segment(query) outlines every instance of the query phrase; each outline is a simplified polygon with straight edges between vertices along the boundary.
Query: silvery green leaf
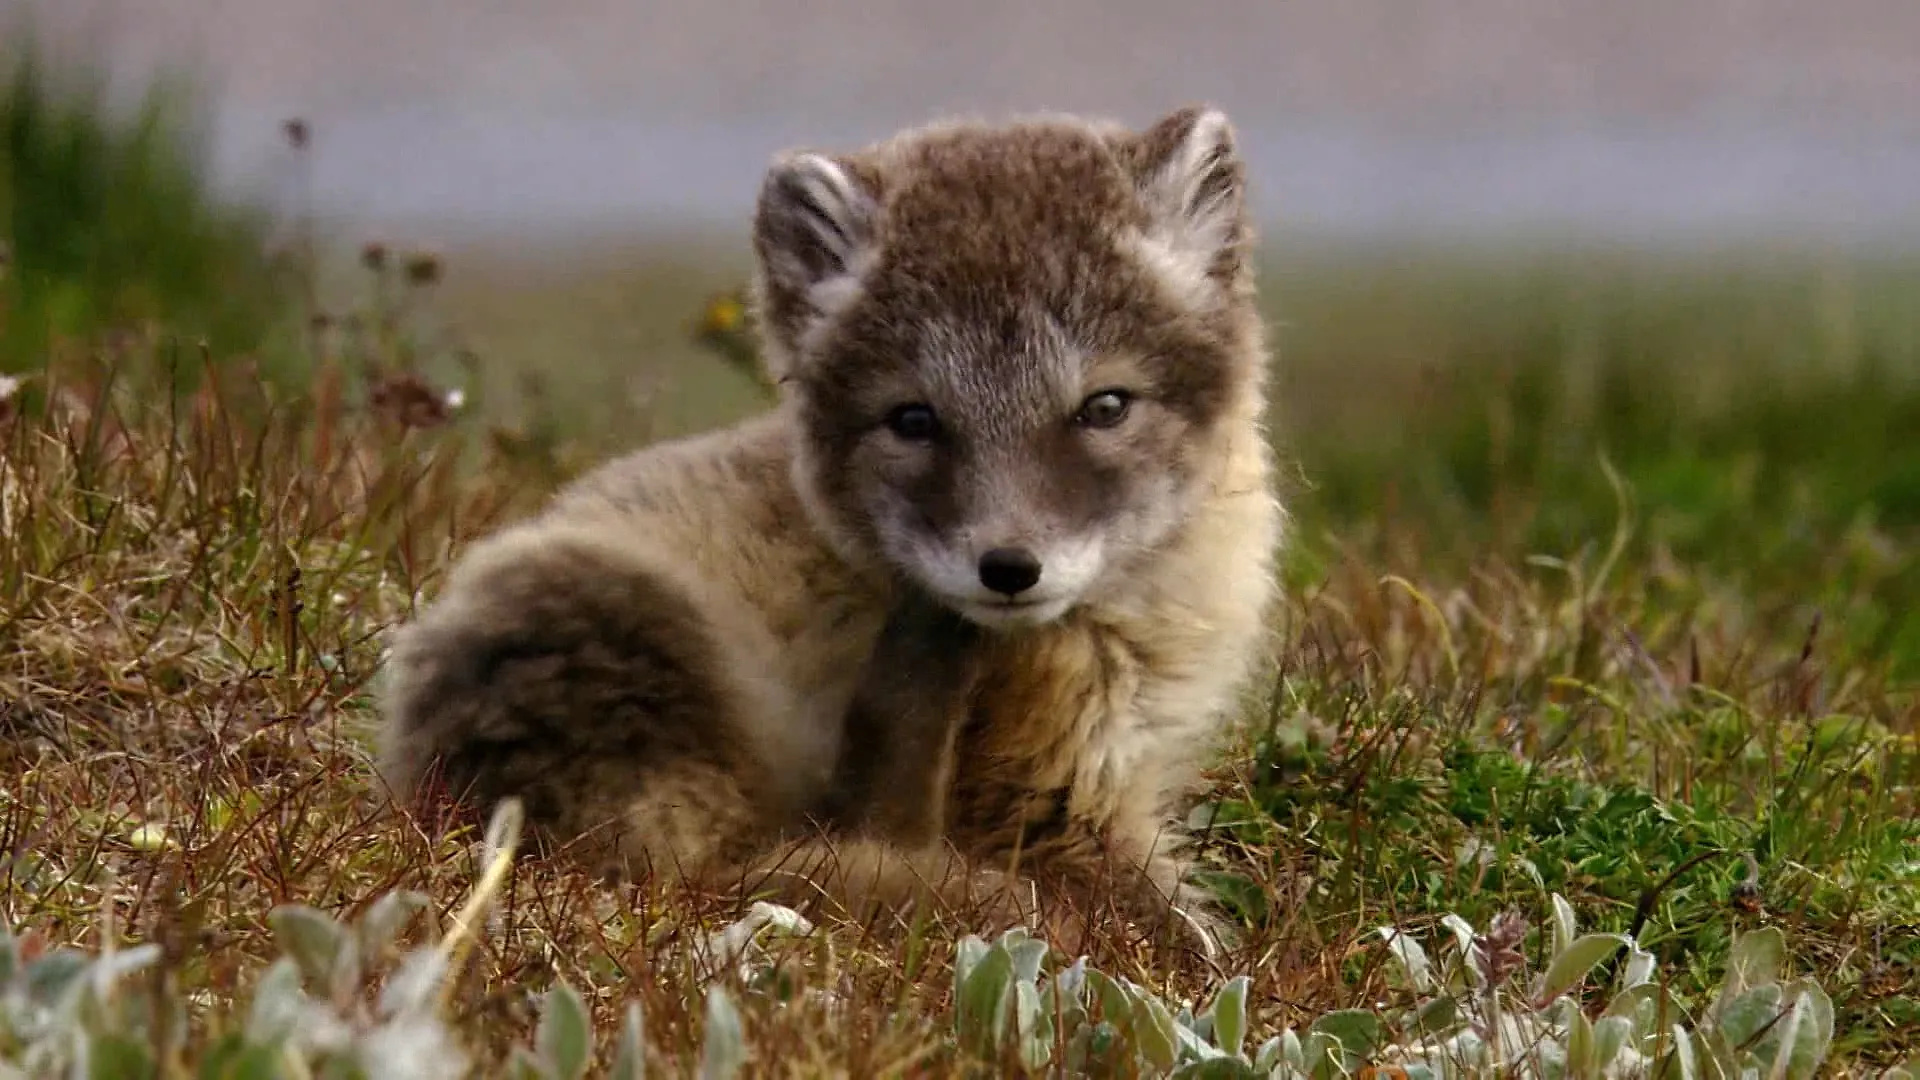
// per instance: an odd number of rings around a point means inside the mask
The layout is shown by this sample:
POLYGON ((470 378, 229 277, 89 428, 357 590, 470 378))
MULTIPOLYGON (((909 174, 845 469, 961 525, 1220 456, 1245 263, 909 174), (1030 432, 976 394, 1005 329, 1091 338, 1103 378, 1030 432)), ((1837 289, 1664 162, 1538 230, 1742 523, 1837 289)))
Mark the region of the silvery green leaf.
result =
POLYGON ((967 933, 956 945, 955 956, 953 964, 956 996, 962 990, 974 969, 985 957, 990 948, 987 942, 977 935, 967 933))
POLYGON ((273 1045, 285 1039, 299 1020, 306 999, 301 984, 301 973, 295 961, 287 957, 282 957, 270 965, 256 985, 245 1028, 247 1042, 258 1045, 273 1045))
POLYGON ((1053 1045, 1053 1032, 1052 1017, 1042 1011, 1040 999, 1036 986, 1031 979, 1021 979, 1015 983, 1014 1008, 1019 1050, 1022 1061, 1029 1070, 1039 1070, 1051 1060, 1053 1045))
POLYGON ((1534 1074, 1542 1080, 1564 1080, 1568 1076, 1567 1053, 1563 1045, 1551 1039, 1540 1039, 1530 1045, 1520 1060, 1534 1066, 1534 1074))
MULTIPOLYGON (((1253 1062, 1256 1069, 1263 1073, 1270 1073, 1282 1064, 1283 1060, 1284 1047, 1282 1035, 1274 1035, 1262 1044, 1254 1056, 1253 1062)), ((1286 1034, 1292 1035, 1290 1028, 1286 1034)))
POLYGON ((1002 1044, 1005 1029, 1006 1003, 1012 981, 1013 959, 1005 948, 995 945, 976 963, 959 992, 956 1011, 956 1025, 963 1044, 984 1057, 993 1055, 1002 1044))
POLYGON ((746 1054, 741 1019, 731 999, 721 987, 715 985, 708 990, 706 1001, 706 1030, 700 1073, 701 1080, 728 1080, 737 1074, 744 1064, 746 1054))
POLYGON ((1652 1053, 1652 1044, 1662 1037, 1660 1033, 1674 1019, 1682 1015, 1679 1009, 1665 989, 1657 983, 1650 982, 1622 992, 1610 1002, 1602 1015, 1624 1018, 1630 1025, 1629 1045, 1640 1051, 1652 1053))
POLYGON ((1801 1001, 1796 998, 1787 1004, 1778 1020, 1752 1049, 1752 1055, 1764 1069, 1767 1080, 1785 1080, 1792 1073, 1796 1052, 1800 1046, 1804 1013, 1801 1001))
POLYGON ((608 1080, 644 1080, 646 1063, 644 1033, 644 1019, 640 1003, 636 1001, 629 1003, 626 1009, 621 1036, 608 1080))
POLYGON ((1516 854, 1508 857, 1521 870, 1536 888, 1545 888, 1545 880, 1536 863, 1529 858, 1516 854))
POLYGON ((1566 1027, 1566 1065, 1575 1076, 1595 1076, 1599 1073, 1594 1027, 1572 999, 1562 999, 1566 1006, 1563 1014, 1566 1027))
POLYGON ((1471 925, 1457 914, 1447 913, 1440 918, 1440 924, 1452 933, 1458 946, 1455 961, 1459 968, 1464 969, 1471 983, 1476 986, 1484 985, 1484 978, 1477 965, 1471 962, 1474 941, 1477 936, 1471 925))
POLYGON ((1604 1016, 1592 1025, 1592 1054, 1591 1061, 1595 1076, 1611 1066, 1626 1045, 1632 1033, 1632 1022, 1626 1018, 1617 1016, 1604 1016))
POLYGON ((1049 980, 1041 992, 1042 1008, 1049 1016, 1058 1015, 1066 1031, 1074 1031, 1085 1022, 1087 1014, 1085 999, 1087 958, 1083 956, 1049 980))
POLYGON ((67 999, 74 990, 84 985, 80 977, 86 971, 89 961, 85 955, 75 950, 63 948, 44 954, 28 966, 26 972, 26 989, 29 1000, 44 1006, 53 1006, 67 999))
POLYGON ((1175 1020, 1176 1050, 1176 1060, 1184 1062, 1204 1061, 1227 1056, 1224 1051, 1212 1044, 1202 1033, 1187 1025, 1180 1023, 1176 1016, 1175 1020))
POLYGON ((516 1045, 511 1050, 507 1066, 509 1077, 513 1080, 555 1080, 545 1063, 523 1046, 516 1045))
POLYGON ((1237 1057, 1241 1054, 1247 1029, 1246 1016, 1246 1004, 1250 983, 1250 976, 1240 975, 1229 980, 1220 990, 1209 1011, 1216 1045, 1227 1054, 1237 1057))
POLYGON ((1132 999, 1127 990, 1104 973, 1089 967, 1085 973, 1088 984, 1094 991, 1100 1002, 1104 1020, 1123 1029, 1131 1024, 1132 999))
MULTIPOLYGON (((1471 1069, 1486 1069, 1492 1065, 1492 1051, 1483 1038, 1471 1026, 1462 1029, 1441 1043, 1440 1049, 1443 1060, 1471 1069)), ((1469 1071, 1468 1075, 1477 1075, 1469 1071)))
POLYGON ((1061 998, 1052 982, 1039 989, 1040 1011, 1050 1024, 1057 1024, 1061 1031, 1070 1035, 1084 1027, 1089 1015, 1081 1004, 1071 998, 1061 998))
POLYGON ((1725 1001, 1718 1014, 1716 1027, 1722 1033, 1730 1047, 1739 1047, 1746 1044, 1775 1021, 1782 1009, 1782 992, 1777 983, 1750 988, 1725 1001))
POLYGON ((427 906, 428 897, 413 890, 395 889, 384 894, 374 901, 358 921, 355 931, 361 956, 368 961, 375 961, 393 941, 414 915, 427 906))
POLYGON ((1456 1029, 1462 1021, 1459 999, 1451 995, 1442 995, 1422 1003, 1415 1011, 1412 1027, 1413 1033, 1427 1037, 1444 1037, 1456 1029))
POLYGON ((1393 927, 1379 927, 1377 932, 1387 944, 1407 987, 1420 994, 1433 993, 1434 987, 1430 961, 1423 947, 1410 935, 1393 927))
POLYGON ((1103 1021, 1090 1028, 1087 1044, 1089 1051, 1095 1055, 1103 1057, 1110 1052, 1121 1037, 1119 1029, 1112 1023, 1103 1021))
POLYGON ((10 985, 21 966, 18 942, 7 923, 0 921, 0 989, 10 985))
POLYGON ((1041 1018, 1041 1001, 1036 984, 1029 979, 1018 979, 1013 982, 1011 999, 1012 1019, 1017 1037, 1024 1038, 1039 1025, 1041 1018))
POLYGON ((1049 985, 1055 987, 1055 991, 1063 1000, 1077 998, 1083 993, 1086 987, 1086 973, 1088 969, 1088 958, 1083 955, 1051 976, 1049 985))
POLYGON ((1156 1067, 1163 1070, 1171 1069, 1176 1062, 1179 1043, 1176 1024, 1169 1010, 1153 995, 1129 984, 1129 989, 1133 991, 1133 1033, 1138 1050, 1156 1067))
POLYGON ((160 947, 154 944, 145 944, 136 947, 114 950, 97 958, 90 966, 90 975, 96 992, 104 994, 111 991, 122 979, 159 961, 162 955, 160 947))
POLYGON ((1049 951, 1048 943, 1028 935, 1023 928, 1015 928, 1002 937, 1001 945, 1008 953, 1012 961, 1012 970, 1016 980, 1036 981, 1040 974, 1042 965, 1049 951))
POLYGON ((1385 1039, 1385 1030, 1379 1018, 1372 1011, 1361 1009, 1349 1009, 1331 1012, 1319 1017, 1309 1028, 1310 1034, 1325 1034, 1337 1039, 1343 1054, 1342 1067, 1350 1070, 1374 1052, 1385 1039))
POLYGON ((1282 1031, 1280 1054, 1281 1062, 1297 1071, 1304 1071, 1306 1067, 1305 1050, 1299 1037, 1290 1027, 1282 1031))
POLYGON ((1305 1042, 1303 1053, 1306 1075, 1317 1080, 1329 1080, 1333 1077, 1345 1075, 1348 1071, 1345 1052, 1338 1038, 1325 1032, 1310 1029, 1305 1042))
POLYGON ((1661 1066, 1660 1073, 1662 1077, 1672 1076, 1677 1080, 1698 1080, 1700 1075, 1697 1056, 1692 1039, 1684 1025, 1675 1024, 1671 1028, 1671 1052, 1661 1066))
POLYGON ((1835 1030, 1833 1004, 1828 994, 1813 979, 1801 978, 1787 984, 1787 991, 1804 1003, 1804 1018, 1802 1032, 1803 1053, 1797 1055, 1788 1075, 1795 1078, 1813 1076, 1830 1051, 1835 1030))
POLYGON ((535 1035, 535 1047, 546 1068, 558 1080, 578 1080, 584 1073, 592 1051, 591 1023, 584 1000, 563 978, 547 993, 535 1035))
POLYGON ((272 909, 267 918, 284 952, 298 964, 310 987, 336 1000, 344 998, 344 991, 356 986, 360 976, 358 956, 353 939, 340 923, 325 913, 306 905, 286 904, 272 909))
POLYGON ((1577 927, 1576 915, 1570 903, 1556 891, 1551 896, 1552 920, 1552 951, 1555 956, 1566 951, 1575 939, 1577 927))
POLYGON ((1717 1016, 1723 1005, 1751 988, 1776 983, 1785 957, 1786 945, 1784 933, 1776 926, 1737 935, 1730 949, 1723 983, 1712 1010, 1717 1016))
POLYGON ((1651 982, 1656 968, 1656 957, 1651 953, 1634 943, 1629 946, 1627 961, 1622 970, 1621 989, 1629 989, 1651 982))
MULTIPOLYGON (((1743 1020, 1750 1018, 1750 1013, 1742 1007, 1750 996, 1771 995, 1777 1004, 1767 1015, 1772 1024, 1751 1048, 1750 1053, 1770 1080, 1802 1080, 1815 1074, 1826 1055, 1831 1039, 1831 1001, 1809 980, 1797 980, 1791 984, 1761 986, 1743 996, 1729 1013, 1740 1013, 1743 1020)), ((1734 1029, 1726 1028, 1731 1039, 1734 1029)), ((1737 1047, 1744 1039, 1732 1043, 1737 1047)))
POLYGON ((1565 949, 1554 956, 1541 980, 1540 987, 1534 998, 1542 1006, 1565 993, 1586 978, 1592 970, 1630 942, 1624 935, 1611 933, 1589 933, 1576 939, 1565 949))
POLYGON ((406 954, 381 989, 378 999, 378 1008, 381 1015, 393 1017, 430 1011, 434 1006, 434 997, 446 973, 447 959, 438 948, 420 948, 406 954))

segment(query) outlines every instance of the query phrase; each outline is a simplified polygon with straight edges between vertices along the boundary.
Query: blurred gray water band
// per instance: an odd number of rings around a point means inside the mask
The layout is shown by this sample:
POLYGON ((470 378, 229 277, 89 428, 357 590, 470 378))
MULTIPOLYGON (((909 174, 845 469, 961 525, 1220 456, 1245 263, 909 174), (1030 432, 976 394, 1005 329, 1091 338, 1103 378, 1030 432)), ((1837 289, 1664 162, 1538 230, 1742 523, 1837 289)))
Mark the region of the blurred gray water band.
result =
MULTIPOLYGON (((1553 235, 1632 248, 1779 240, 1860 249, 1920 249, 1920 140, 1888 131, 1791 130, 1776 124, 1516 130, 1385 132, 1358 126, 1290 127, 1242 119, 1242 138, 1269 231, 1356 242, 1483 242, 1553 235)), ((317 115, 309 177, 316 212, 363 226, 431 233, 448 242, 472 239, 554 240, 606 233, 742 233, 762 170, 775 150, 794 145, 855 145, 891 131, 889 126, 791 118, 650 121, 636 110, 477 110, 424 104, 317 115)), ((224 181, 282 191, 289 165, 276 139, 283 112, 226 103, 217 119, 218 167, 224 181)))

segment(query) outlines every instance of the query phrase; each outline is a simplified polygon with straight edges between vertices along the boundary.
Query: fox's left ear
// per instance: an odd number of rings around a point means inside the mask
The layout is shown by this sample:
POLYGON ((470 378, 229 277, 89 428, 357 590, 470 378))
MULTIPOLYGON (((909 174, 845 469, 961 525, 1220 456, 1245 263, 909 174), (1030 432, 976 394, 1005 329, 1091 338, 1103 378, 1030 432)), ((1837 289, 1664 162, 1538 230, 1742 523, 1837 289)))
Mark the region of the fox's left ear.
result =
POLYGON ((1221 110, 1193 105, 1166 116, 1135 137, 1128 162, 1150 218, 1149 237, 1164 248, 1177 264, 1224 285, 1235 281, 1244 265, 1251 234, 1244 201, 1245 173, 1232 124, 1221 110))
POLYGON ((760 312, 778 355, 767 358, 776 378, 784 376, 807 329, 837 312, 856 293, 873 245, 878 204, 868 181, 849 164, 818 153, 791 153, 773 162, 761 186, 753 226, 753 243, 759 265, 757 288, 760 312))

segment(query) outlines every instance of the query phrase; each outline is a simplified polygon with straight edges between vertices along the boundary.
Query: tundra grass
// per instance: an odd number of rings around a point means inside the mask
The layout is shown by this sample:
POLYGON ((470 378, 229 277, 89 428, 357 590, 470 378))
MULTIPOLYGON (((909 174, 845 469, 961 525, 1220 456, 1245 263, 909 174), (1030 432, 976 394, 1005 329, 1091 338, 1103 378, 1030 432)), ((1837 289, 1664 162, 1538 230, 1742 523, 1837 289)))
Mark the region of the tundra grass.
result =
MULTIPOLYGON (((1206 996, 1226 973, 1249 973, 1256 1024, 1280 1023, 1390 995, 1373 927, 1541 909, 1553 891, 1572 900, 1585 926, 1634 931, 1681 995, 1710 990, 1735 931, 1775 924, 1837 1003, 1836 1062, 1861 1067, 1912 1054, 1920 1024, 1920 853, 1915 536, 1916 353, 1902 267, 1879 267, 1842 288, 1817 267, 1740 282, 1740 265, 1486 268, 1328 264, 1269 272, 1281 350, 1276 428, 1294 516, 1274 663, 1192 823, 1203 839, 1204 880, 1242 921, 1242 939, 1212 963, 1114 938, 1095 945, 1095 963, 1176 995, 1206 996)), ((169 985, 203 1003, 242 997, 275 950, 265 913, 289 901, 351 915, 396 886, 422 890, 447 918, 476 878, 476 836, 465 822, 401 820, 385 812, 367 763, 370 699, 385 630, 428 596, 462 543, 525 510, 601 447, 646 441, 629 426, 586 432, 514 395, 568 375, 467 391, 460 409, 398 349, 405 328, 310 356, 310 385, 278 385, 157 330, 34 375, 43 393, 0 425, 0 912, 36 942, 99 947, 101 931, 165 946, 169 985)), ((480 1046, 530 1039, 530 997, 564 976, 612 1028, 625 997, 643 998, 657 1062, 692 1061, 702 1021, 701 974, 673 961, 674 941, 737 907, 732 897, 673 899, 639 885, 616 889, 531 857, 520 861, 451 1009, 480 1046)), ((835 988, 844 1012, 805 1003, 744 1006, 757 1069, 866 1075, 953 1066, 945 970, 955 927, 841 929, 793 964, 795 985, 835 988)), ((714 351, 667 375, 715 387, 715 423, 753 406, 751 381, 714 351)), ((698 311, 631 309, 636 333, 687 332, 698 311)))
MULTIPOLYGON (((1584 927, 1634 931, 1676 993, 1695 1002, 1715 986, 1735 932, 1775 926, 1836 1003, 1835 1068, 1881 1066, 1920 1051, 1920 451, 1920 262, 1758 251, 1653 259, 1611 253, 1277 252, 1264 275, 1277 341, 1275 430, 1292 518, 1273 659, 1190 822, 1202 840, 1203 881, 1240 920, 1239 939, 1212 961, 1112 936, 1092 943, 1094 964, 1172 996, 1205 1000, 1232 974, 1247 973, 1255 1030, 1394 998, 1376 928, 1527 911, 1537 926, 1553 892, 1571 900, 1584 927)), ((248 998, 277 947, 266 915, 291 902, 351 917, 398 887, 430 897, 429 924, 446 925, 482 875, 474 824, 393 814, 367 765, 383 633, 426 600, 464 543, 521 513, 601 454, 737 417, 764 404, 732 308, 700 304, 738 279, 739 262, 647 250, 547 269, 362 250, 345 307, 283 312, 309 333, 250 352, 205 339, 204 311, 117 307, 83 274, 64 287, 86 313, 0 385, 0 914, 32 950, 152 941, 164 952, 156 984, 189 1002, 192 1021, 167 1052, 187 1061, 248 998)), ((447 1008, 468 1041, 491 1052, 533 1038, 532 1001, 559 978, 580 990, 603 1032, 638 997, 656 1065, 688 1071, 703 1039, 707 972, 685 960, 685 941, 738 913, 738 896, 666 896, 643 883, 613 888, 531 855, 516 862, 447 1008)), ((756 1075, 941 1075, 959 1070, 948 968, 964 919, 945 925, 831 927, 785 959, 785 996, 740 998, 756 1075)))

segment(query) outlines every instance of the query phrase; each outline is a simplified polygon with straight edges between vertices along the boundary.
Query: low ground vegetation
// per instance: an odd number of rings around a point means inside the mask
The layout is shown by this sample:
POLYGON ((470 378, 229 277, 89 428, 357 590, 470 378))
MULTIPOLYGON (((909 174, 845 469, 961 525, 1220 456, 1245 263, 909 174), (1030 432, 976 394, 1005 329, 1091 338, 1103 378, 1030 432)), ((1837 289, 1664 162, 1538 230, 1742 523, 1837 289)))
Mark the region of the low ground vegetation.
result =
MULTIPOLYGON (((512 810, 488 823, 400 819, 383 804, 367 760, 384 631, 425 599, 463 542, 520 513, 605 450, 652 437, 638 418, 585 425, 564 402, 596 373, 475 357, 426 314, 453 263, 368 245, 359 300, 332 309, 298 288, 220 306, 107 304, 108 286, 79 274, 54 307, 22 224, 43 201, 14 179, 1 292, 0 563, 0 1075, 437 1076, 458 1060, 490 1075, 571 1076, 589 1058, 615 1074, 902 1075, 1043 1071, 1228 1076, 1530 1067, 1542 1075, 1879 1073, 1920 1051, 1920 455, 1920 333, 1914 264, 1740 253, 1682 261, 1277 253, 1266 279, 1282 348, 1276 420, 1295 515, 1273 661, 1190 823, 1202 840, 1205 883, 1240 920, 1241 940, 1212 961, 1113 936, 1074 958, 993 926, 813 926, 733 896, 666 897, 641 884, 617 890, 516 850, 512 810)), ((702 313, 642 299, 625 316, 709 346, 658 377, 705 385, 722 422, 760 394, 736 306, 723 297, 702 313)), ((142 173, 119 171, 108 204, 140 205, 142 173)), ((101 252, 141 217, 95 219, 101 252)))

